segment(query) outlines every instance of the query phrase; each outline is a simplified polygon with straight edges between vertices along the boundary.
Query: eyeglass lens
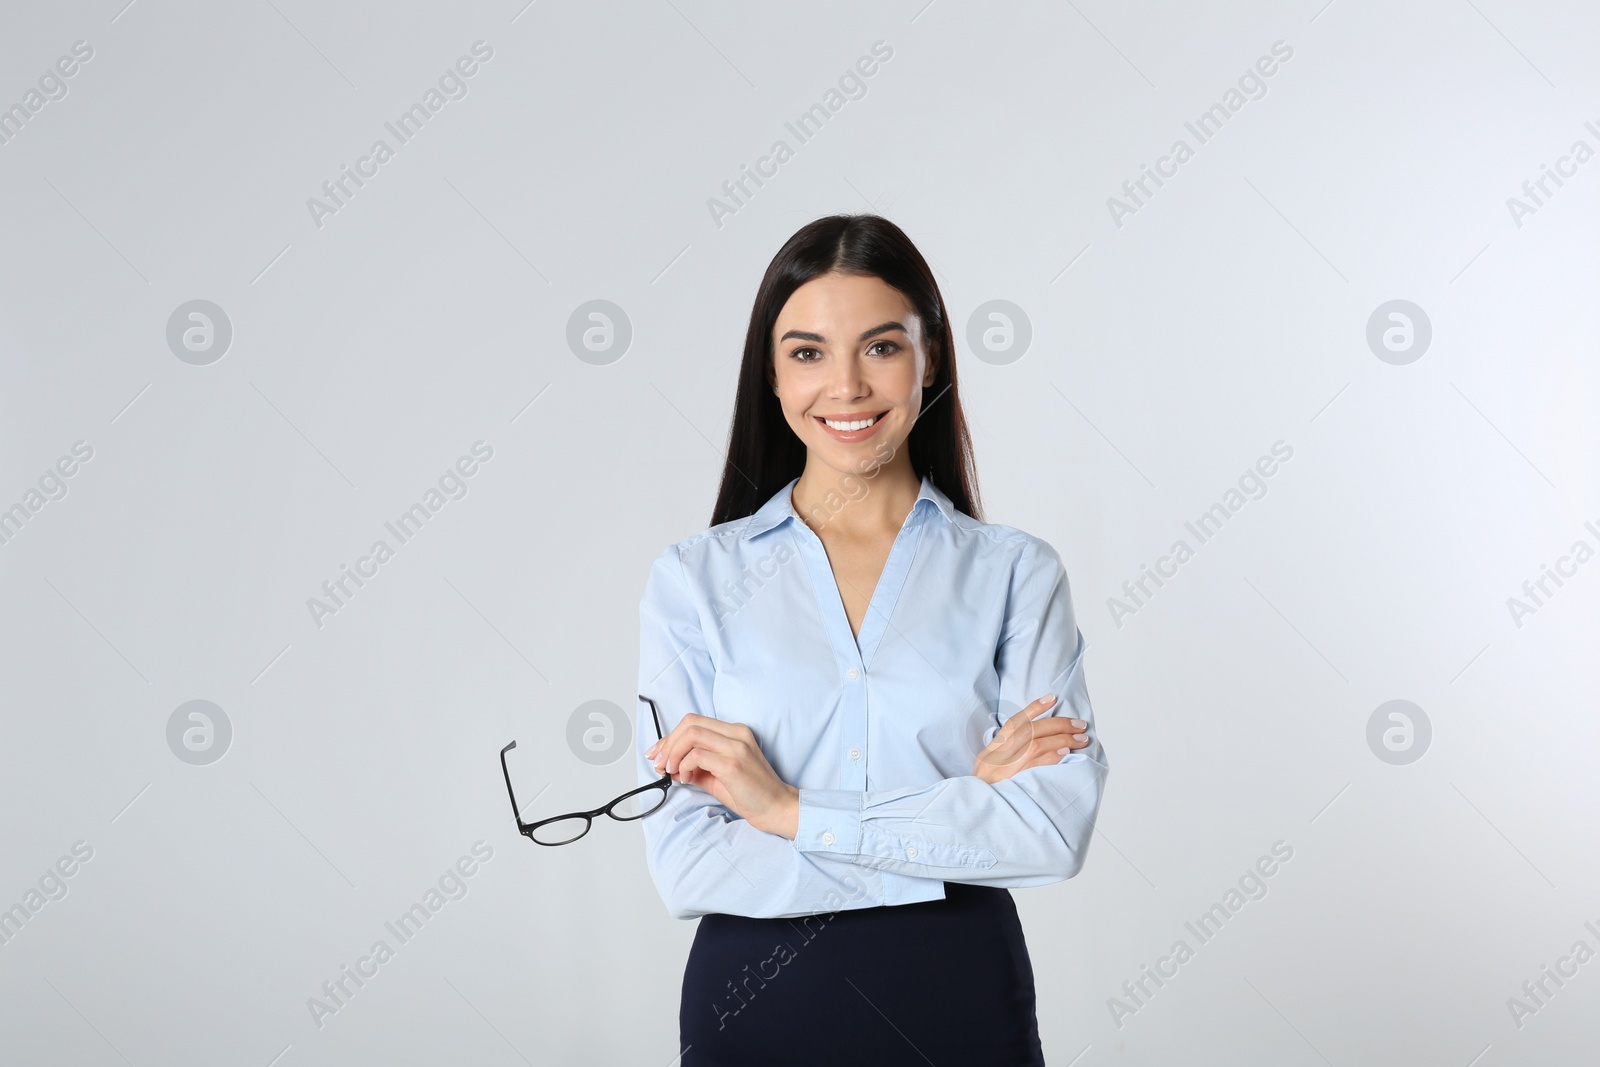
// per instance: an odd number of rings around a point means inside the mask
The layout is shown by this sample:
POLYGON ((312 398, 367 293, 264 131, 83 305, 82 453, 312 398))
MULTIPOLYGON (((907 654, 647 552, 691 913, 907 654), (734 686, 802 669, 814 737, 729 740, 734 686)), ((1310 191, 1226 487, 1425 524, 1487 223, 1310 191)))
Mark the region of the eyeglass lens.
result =
POLYGON ((651 788, 624 798, 615 804, 611 809, 612 814, 619 819, 627 820, 641 817, 659 808, 666 801, 666 789, 651 788))

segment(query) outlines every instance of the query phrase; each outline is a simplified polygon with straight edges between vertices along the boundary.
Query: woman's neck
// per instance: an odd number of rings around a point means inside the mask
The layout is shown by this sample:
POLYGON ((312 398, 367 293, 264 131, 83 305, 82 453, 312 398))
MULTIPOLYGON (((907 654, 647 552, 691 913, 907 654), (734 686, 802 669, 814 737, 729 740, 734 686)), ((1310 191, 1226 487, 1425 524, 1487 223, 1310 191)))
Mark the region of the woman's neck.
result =
POLYGON ((841 471, 810 460, 793 488, 791 503, 798 515, 820 536, 823 530, 853 539, 898 533, 920 492, 921 480, 913 471, 908 457, 902 450, 893 461, 865 474, 841 471))

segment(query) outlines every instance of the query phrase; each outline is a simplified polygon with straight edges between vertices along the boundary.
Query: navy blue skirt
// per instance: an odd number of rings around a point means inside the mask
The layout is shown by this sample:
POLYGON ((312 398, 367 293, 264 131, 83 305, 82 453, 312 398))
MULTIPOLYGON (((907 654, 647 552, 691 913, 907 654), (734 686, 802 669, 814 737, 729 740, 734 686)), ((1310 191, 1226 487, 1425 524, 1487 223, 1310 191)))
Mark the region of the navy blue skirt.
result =
POLYGON ((1014 903, 1007 889, 947 882, 945 900, 851 910, 793 919, 772 919, 713 914, 702 917, 688 958, 680 1008, 681 1067, 733 1067, 870 1063, 878 1067, 981 1064, 987 1067, 1044 1067, 1037 1027, 1033 970, 1014 903))

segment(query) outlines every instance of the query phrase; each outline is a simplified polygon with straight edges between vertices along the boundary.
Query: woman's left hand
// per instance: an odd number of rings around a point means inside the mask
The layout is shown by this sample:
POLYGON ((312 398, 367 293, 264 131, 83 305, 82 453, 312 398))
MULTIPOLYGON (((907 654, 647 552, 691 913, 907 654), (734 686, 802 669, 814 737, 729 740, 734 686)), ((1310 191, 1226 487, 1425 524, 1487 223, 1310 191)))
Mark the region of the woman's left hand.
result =
POLYGON ((677 783, 699 787, 758 829, 793 840, 798 830, 799 790, 783 782, 772 768, 748 726, 688 712, 670 732, 646 752, 658 772, 670 774, 677 783))

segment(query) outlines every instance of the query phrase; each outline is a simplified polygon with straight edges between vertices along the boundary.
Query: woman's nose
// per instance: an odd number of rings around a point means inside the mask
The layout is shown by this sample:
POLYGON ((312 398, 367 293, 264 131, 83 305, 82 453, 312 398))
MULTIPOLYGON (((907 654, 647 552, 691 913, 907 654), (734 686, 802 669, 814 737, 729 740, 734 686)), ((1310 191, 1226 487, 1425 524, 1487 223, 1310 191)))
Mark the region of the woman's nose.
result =
POLYGON ((856 362, 852 357, 835 361, 835 368, 830 384, 833 397, 840 399, 854 398, 860 394, 861 376, 856 362))

